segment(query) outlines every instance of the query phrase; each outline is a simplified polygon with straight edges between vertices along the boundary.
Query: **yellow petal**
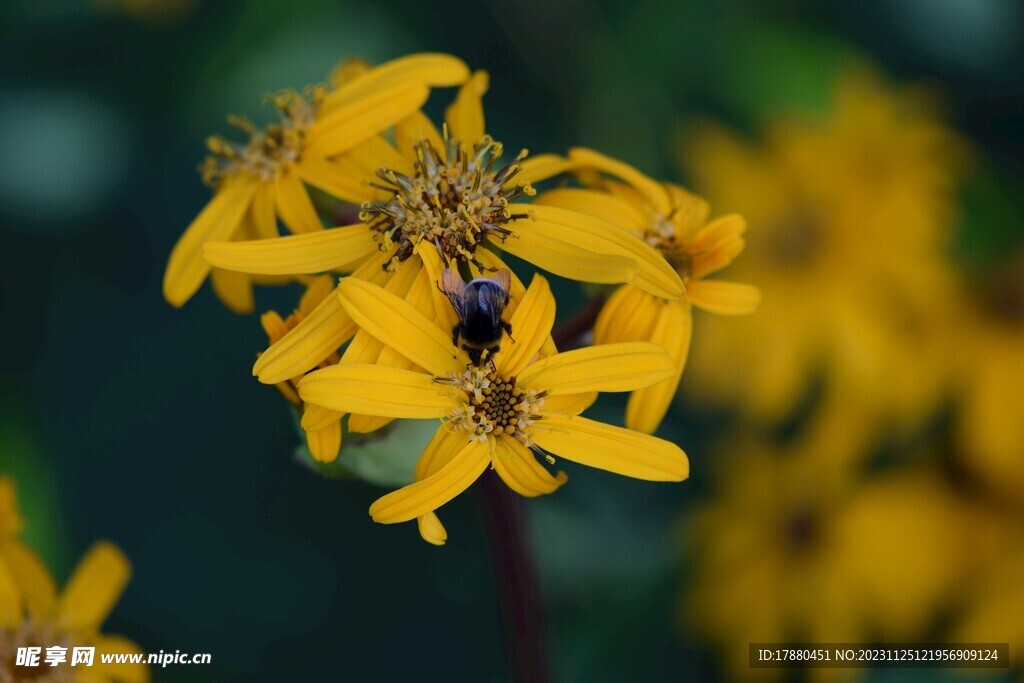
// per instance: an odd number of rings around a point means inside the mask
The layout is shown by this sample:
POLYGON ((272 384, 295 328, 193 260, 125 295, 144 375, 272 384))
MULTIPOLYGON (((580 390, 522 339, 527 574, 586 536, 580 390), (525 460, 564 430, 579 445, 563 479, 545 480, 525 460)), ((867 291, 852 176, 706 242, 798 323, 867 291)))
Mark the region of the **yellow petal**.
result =
POLYGON ((595 323, 594 330, 594 344, 604 344, 631 341, 645 341, 649 339, 664 302, 633 285, 624 285, 615 291, 602 308, 595 323))
POLYGON ((309 404, 304 406, 301 422, 301 426, 308 432, 318 430, 327 427, 331 424, 339 421, 344 416, 343 412, 335 411, 313 404, 309 404))
POLYGON ((329 83, 335 91, 343 87, 354 79, 367 73, 373 69, 372 63, 362 58, 347 58, 338 63, 331 72, 329 78, 329 83))
POLYGON ((339 296, 348 313, 361 328, 420 367, 437 376, 447 376, 449 372, 459 370, 459 363, 453 356, 451 338, 433 322, 402 299, 376 286, 354 278, 344 278, 339 286, 339 296))
MULTIPOLYGON (((445 267, 435 247, 422 241, 415 249, 421 259, 429 281, 429 289, 433 303, 434 315, 432 319, 436 322, 437 326, 443 330, 451 330, 457 321, 457 316, 450 302, 438 285, 441 281, 441 275, 445 267)), ((483 253, 484 249, 477 252, 483 253)))
POLYGON ((55 624, 58 630, 73 633, 94 631, 102 624, 120 597, 131 576, 130 563, 121 551, 111 543, 99 542, 94 545, 79 563, 59 599, 55 624))
MULTIPOLYGON (((487 249, 479 249, 476 253, 477 258, 487 271, 487 273, 481 273, 470 263, 470 268, 474 277, 487 276, 499 270, 507 270, 512 274, 511 279, 510 291, 511 299, 506 309, 507 316, 513 316, 518 309, 519 304, 525 296, 526 288, 506 263, 493 252, 487 249)), ((557 352, 550 335, 545 338, 539 354, 545 356, 551 355, 557 352)))
POLYGON ((365 185, 366 176, 352 174, 345 165, 339 164, 321 157, 307 155, 296 165, 296 170, 301 178, 306 182, 340 199, 357 204, 367 200, 370 189, 365 185))
POLYGON ((304 401, 342 412, 357 413, 387 417, 424 418, 441 417, 462 403, 450 389, 435 382, 433 377, 424 373, 373 365, 340 364, 307 374, 299 384, 299 394, 304 401))
POLYGON ((57 588, 55 582, 43 561, 32 551, 20 541, 12 539, 0 545, 0 556, 7 565, 11 575, 19 589, 23 603, 29 614, 39 623, 46 623, 53 615, 57 600, 57 588))
POLYGON ((515 439, 503 439, 498 444, 497 451, 493 459, 494 469, 509 487, 521 495, 531 497, 552 493, 567 480, 567 475, 560 471, 555 477, 539 463, 531 451, 515 439))
POLYGON ((722 241, 742 236, 746 230, 746 222, 741 216, 733 214, 721 217, 700 229, 697 233, 689 242, 688 247, 694 252, 709 251, 722 241))
POLYGON ((211 284, 216 295, 229 309, 238 314, 248 314, 254 310, 254 299, 252 281, 248 274, 217 268, 213 268, 211 275, 211 284))
POLYGON ((23 622, 22 597, 15 576, 1 556, 0 558, 0 628, 12 629, 18 626, 23 622))
POLYGON ((549 396, 544 399, 543 410, 544 414, 549 414, 556 413, 568 415, 578 415, 591 406, 597 399, 600 393, 596 392, 586 392, 586 393, 549 396))
MULTIPOLYGON (((135 643, 121 636, 98 635, 91 642, 96 648, 93 668, 85 671, 93 671, 118 683, 148 683, 150 679, 149 667, 145 664, 121 663, 112 662, 104 664, 102 660, 102 654, 144 654, 143 650, 135 643)), ((76 680, 81 676, 80 672, 75 675, 76 680)))
POLYGON ((545 230, 545 224, 527 219, 514 222, 515 234, 499 244, 501 249, 521 258, 544 270, 570 279, 587 282, 611 284, 633 281, 638 272, 637 264, 633 259, 620 256, 611 256, 582 249, 578 244, 551 237, 545 230))
POLYGON ((373 432, 391 423, 396 418, 368 415, 354 414, 349 416, 348 428, 351 433, 363 434, 373 432))
MULTIPOLYGON (((390 169, 410 176, 415 171, 411 160, 416 156, 408 157, 404 156, 399 151, 380 135, 375 135, 346 153, 345 158, 364 170, 363 175, 363 180, 369 180, 375 177, 378 169, 390 169)), ((364 196, 369 189, 368 184, 364 181, 364 196)))
POLYGON ((663 216, 668 216, 671 210, 671 204, 668 193, 661 184, 643 174, 633 167, 627 164, 590 149, 582 148, 574 148, 569 151, 569 158, 579 166, 589 167, 614 176, 628 183, 644 196, 654 211, 663 216))
POLYGON ((555 455, 589 466, 636 478, 655 481, 680 481, 687 478, 689 473, 688 459, 683 451, 673 443, 644 434, 583 418, 552 415, 533 424, 535 444, 555 455))
POLYGON ((757 307, 760 302, 761 297, 759 289, 751 285, 711 280, 690 281, 687 289, 686 298, 696 306, 711 312, 726 315, 738 315, 752 313, 757 307))
POLYGON ((165 299, 174 306, 180 307, 197 291, 210 270, 210 266, 202 257, 203 244, 209 241, 217 241, 229 239, 239 227, 257 188, 257 182, 246 176, 226 180, 206 206, 193 221, 172 250, 164 276, 163 291, 165 299))
MULTIPOLYGON (((450 430, 442 423, 417 462, 414 474, 415 481, 420 481, 440 471, 468 442, 467 435, 463 432, 450 430)), ((447 533, 442 523, 434 512, 429 512, 417 518, 418 526, 421 537, 428 542, 437 545, 443 545, 447 539, 447 533)))
POLYGON ((450 133, 454 139, 463 142, 469 149, 484 136, 485 128, 482 98, 489 88, 489 77, 485 71, 476 71, 460 89, 453 103, 448 108, 446 112, 446 120, 450 133))
POLYGON ((275 202, 276 191, 273 185, 266 183, 260 185, 253 197, 250 212, 250 223, 257 239, 271 239, 281 236, 278 229, 275 202))
POLYGON ((653 433, 661 423, 676 393, 682 373, 685 367, 692 333, 692 313, 688 305, 677 303, 662 305, 657 323, 650 338, 651 342, 664 349, 672 359, 676 369, 671 377, 663 381, 633 392, 627 404, 626 423, 628 428, 649 434, 653 433))
MULTIPOLYGON (((678 299, 685 289, 677 273, 657 251, 627 230, 602 220, 576 212, 549 206, 533 205, 531 209, 532 220, 518 232, 541 231, 547 236, 576 246, 577 254, 589 252, 624 257, 634 260, 637 267, 636 285, 654 295, 671 300, 678 299)), ((518 222, 512 225, 518 228, 518 222)), ((507 243, 516 241, 511 239, 507 243)))
POLYGON ((418 481, 433 475, 444 467, 471 441, 465 431, 449 429, 446 425, 441 424, 419 458, 414 471, 414 478, 418 481))
POLYGON ((314 459, 320 462, 329 463, 334 461, 339 453, 342 441, 342 433, 340 421, 335 421, 322 428, 306 432, 307 444, 314 459))
POLYGON ((470 71, 463 61, 455 57, 440 53, 420 53, 407 56, 387 62, 355 77, 327 96, 322 106, 328 111, 344 105, 351 104, 379 92, 410 85, 422 85, 434 87, 442 87, 458 85, 467 79, 470 71))
POLYGON ((425 541, 434 545, 440 546, 444 545, 447 539, 447 533, 445 528, 438 517, 435 512, 429 512, 424 515, 419 516, 417 519, 418 529, 421 536, 425 541))
POLYGON ((409 159, 416 159, 415 146, 424 141, 428 141, 433 148, 443 159, 446 152, 444 143, 440 133, 429 118, 420 111, 417 111, 396 124, 394 134, 396 146, 399 152, 409 159))
POLYGON ((297 234, 323 231, 324 227, 300 178, 296 173, 289 172, 278 177, 275 182, 275 198, 277 210, 286 227, 293 233, 297 234))
POLYGON ((341 154, 350 150, 418 110, 426 101, 429 95, 429 88, 413 84, 376 92, 358 101, 337 107, 324 116, 309 129, 306 147, 308 153, 322 157, 329 157, 341 154))
POLYGON ((373 503, 370 508, 370 514, 375 522, 387 524, 408 521, 435 510, 451 500, 470 486, 487 467, 490 460, 488 444, 479 440, 473 440, 455 455, 450 462, 433 475, 384 496, 373 503))
POLYGON ((540 193, 533 205, 553 206, 599 218, 631 231, 642 231, 648 223, 647 217, 639 210, 628 202, 616 196, 591 190, 575 188, 559 188, 540 193))
POLYGON ((336 286, 334 278, 327 275, 314 278, 308 285, 305 292, 300 299, 297 309, 304 318, 311 314, 313 310, 329 296, 332 294, 336 286))
POLYGON ((509 321, 515 343, 509 343, 507 339, 502 344, 502 350, 497 354, 496 365, 499 373, 506 376, 517 376, 536 357, 545 341, 549 337, 555 318, 555 302, 546 279, 536 274, 532 282, 509 321))
POLYGON ((647 342, 627 342, 588 347, 557 354, 537 361, 525 369, 519 377, 518 383, 539 390, 545 390, 552 395, 581 393, 595 391, 608 392, 633 390, 667 379, 675 371, 675 364, 662 348, 647 342))
POLYGON ((271 275, 287 275, 320 273, 331 270, 348 270, 361 263, 378 248, 371 231, 364 223, 306 234, 292 235, 273 239, 238 242, 212 242, 207 244, 203 251, 203 255, 207 262, 220 268, 244 272, 271 275))
POLYGON ((513 179, 516 184, 535 184, 570 170, 574 165, 569 159, 553 154, 542 154, 536 156, 532 156, 520 162, 520 171, 513 179))
POLYGON ((268 384, 276 384, 298 376, 316 366, 339 348, 342 343, 354 335, 357 327, 345 311, 338 296, 329 296, 306 318, 280 340, 272 345, 258 357, 252 372, 261 382, 268 384))

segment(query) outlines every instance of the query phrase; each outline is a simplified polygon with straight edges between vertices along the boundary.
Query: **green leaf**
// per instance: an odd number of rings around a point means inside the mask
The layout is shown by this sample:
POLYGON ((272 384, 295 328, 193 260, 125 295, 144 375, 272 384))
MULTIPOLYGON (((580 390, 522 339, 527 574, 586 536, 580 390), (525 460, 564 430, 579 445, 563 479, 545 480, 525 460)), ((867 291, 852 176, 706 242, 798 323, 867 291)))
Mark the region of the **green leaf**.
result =
POLYGON ((439 424, 437 420, 398 420, 370 434, 357 434, 349 432, 344 424, 341 452, 338 458, 332 463, 319 462, 312 457, 300 424, 301 417, 298 412, 293 410, 293 416, 301 441, 295 452, 295 459, 322 477, 334 479, 357 479, 386 488, 392 488, 412 483, 415 465, 427 444, 433 436, 439 424))

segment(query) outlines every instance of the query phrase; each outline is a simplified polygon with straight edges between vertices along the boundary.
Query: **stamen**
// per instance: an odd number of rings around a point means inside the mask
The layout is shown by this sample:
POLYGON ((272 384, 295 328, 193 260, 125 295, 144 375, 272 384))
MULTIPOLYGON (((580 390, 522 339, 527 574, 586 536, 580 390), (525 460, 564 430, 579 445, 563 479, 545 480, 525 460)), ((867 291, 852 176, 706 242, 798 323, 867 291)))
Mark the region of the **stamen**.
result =
POLYGON ((390 251, 396 243, 399 247, 385 265, 386 270, 411 256, 416 245, 425 240, 435 245, 445 262, 470 262, 482 270, 483 266, 475 257, 475 249, 488 238, 504 241, 512 232, 506 227, 508 223, 523 218, 526 214, 509 214, 508 203, 522 196, 536 194, 530 184, 509 184, 526 151, 495 173, 492 169, 503 151, 502 146, 486 135, 468 151, 462 142, 450 138, 446 126, 443 133, 445 156, 441 157, 428 140, 415 144, 415 172, 411 178, 388 169, 377 170, 377 177, 384 181, 382 185, 375 182, 370 185, 394 195, 388 201, 363 204, 359 218, 377 232, 380 251, 390 251))
POLYGON ((531 428, 533 423, 541 418, 539 413, 546 393, 517 387, 515 377, 502 377, 492 368, 469 367, 466 371, 435 380, 461 390, 466 398, 466 403, 454 409, 445 420, 449 427, 469 432, 475 438, 486 440, 490 437, 510 436, 516 439, 528 447, 532 447, 531 428))
POLYGON ((244 117, 232 116, 228 118, 229 124, 246 134, 249 139, 245 144, 229 141, 219 136, 211 136, 207 141, 207 147, 210 152, 199 169, 206 184, 214 186, 225 177, 243 174, 253 175, 262 180, 273 180, 301 158, 307 129, 314 123, 316 114, 325 92, 322 88, 311 88, 300 94, 289 90, 268 98, 277 110, 280 121, 260 128, 244 117))

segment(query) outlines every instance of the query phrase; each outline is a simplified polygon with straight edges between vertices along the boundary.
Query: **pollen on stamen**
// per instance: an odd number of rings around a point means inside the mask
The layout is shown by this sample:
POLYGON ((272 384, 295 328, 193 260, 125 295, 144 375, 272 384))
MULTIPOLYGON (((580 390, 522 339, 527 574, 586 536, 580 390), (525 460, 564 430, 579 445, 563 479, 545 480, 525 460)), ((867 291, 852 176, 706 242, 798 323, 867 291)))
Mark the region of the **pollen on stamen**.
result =
POLYGON ((527 153, 525 149, 511 161, 495 170, 497 162, 503 153, 502 145, 486 135, 469 150, 463 142, 450 138, 446 127, 443 135, 444 149, 439 151, 426 139, 413 146, 416 157, 412 177, 390 169, 380 169, 371 185, 392 195, 388 201, 363 204, 359 219, 375 230, 379 250, 393 253, 383 268, 389 270, 412 255, 416 246, 424 241, 434 245, 445 262, 468 262, 484 270, 474 252, 488 239, 503 241, 511 234, 510 224, 527 216, 509 211, 510 202, 536 193, 528 183, 516 184, 514 180, 527 153))
POLYGON ((301 158, 308 128, 314 123, 317 111, 325 94, 323 88, 315 87, 301 93, 290 91, 279 93, 269 98, 279 114, 279 120, 260 128, 244 117, 231 116, 228 120, 229 124, 246 134, 249 138, 245 143, 233 142, 220 136, 212 136, 207 139, 208 154, 200 168, 200 172, 207 185, 215 186, 225 177, 247 174, 266 181, 274 179, 301 158))
POLYGON ((437 382, 455 387, 463 392, 466 402, 453 410, 445 420, 449 427, 467 432, 474 438, 482 440, 504 436, 514 438, 527 447, 533 447, 531 425, 542 417, 539 412, 543 405, 545 392, 519 387, 514 377, 499 376, 493 368, 482 368, 470 367, 462 373, 454 373, 446 378, 437 378, 437 382))

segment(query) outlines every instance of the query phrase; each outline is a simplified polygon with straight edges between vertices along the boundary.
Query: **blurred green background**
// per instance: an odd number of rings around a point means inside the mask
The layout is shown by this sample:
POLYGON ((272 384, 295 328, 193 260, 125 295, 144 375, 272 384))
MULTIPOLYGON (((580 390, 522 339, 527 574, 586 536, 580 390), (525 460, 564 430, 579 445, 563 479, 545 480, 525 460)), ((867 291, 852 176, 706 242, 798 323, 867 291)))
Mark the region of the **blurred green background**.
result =
MULTIPOLYGON (((850 60, 870 59, 896 81, 927 82, 940 91, 950 123, 972 140, 982 164, 964 189, 963 252, 980 260, 1021 238, 1024 89, 1024 8, 1011 0, 873 0, 861 3, 769 2, 583 2, 572 0, 473 3, 277 2, 7 0, 0 14, 3 58, 0 70, 0 359, 0 471, 14 474, 27 524, 26 537, 63 579, 93 539, 110 538, 131 558, 136 574, 105 630, 129 636, 147 650, 211 652, 212 666, 154 671, 155 681, 459 680, 499 681, 508 679, 500 620, 481 521, 472 496, 462 496, 444 508, 449 544, 439 550, 420 541, 413 526, 375 527, 365 511, 382 490, 366 483, 321 479, 291 457, 298 440, 291 417, 274 389, 256 384, 248 369, 266 340, 256 318, 228 314, 207 288, 179 312, 164 303, 159 286, 169 249, 210 195, 196 173, 206 135, 225 131, 228 112, 265 120, 271 109, 258 103, 265 93, 322 81, 341 58, 359 56, 379 61, 422 50, 451 52, 493 76, 485 102, 489 132, 509 148, 559 152, 574 144, 597 147, 658 177, 688 182, 678 165, 680 137, 690 122, 711 118, 752 137, 780 113, 824 111, 838 73, 850 60)), ((565 463, 570 485, 527 506, 547 618, 554 678, 567 681, 710 680, 727 675, 718 652, 679 618, 678 599, 692 563, 683 550, 681 515, 707 496, 716 440, 748 429, 729 414, 698 409, 686 396, 658 433, 686 446, 693 475, 684 485, 652 485, 565 463)), ((292 307, 295 294, 262 290, 258 308, 292 307)), ((596 406, 594 415, 619 422, 625 402, 614 397, 596 406)), ((560 318, 583 298, 576 286, 561 282, 560 318)), ((873 681, 908 680, 889 672, 875 673, 873 681)))

